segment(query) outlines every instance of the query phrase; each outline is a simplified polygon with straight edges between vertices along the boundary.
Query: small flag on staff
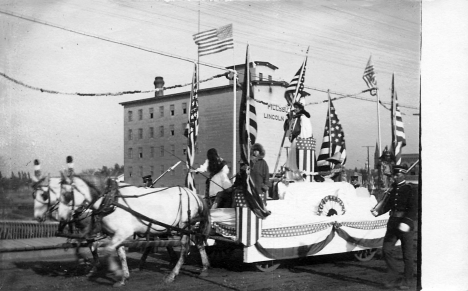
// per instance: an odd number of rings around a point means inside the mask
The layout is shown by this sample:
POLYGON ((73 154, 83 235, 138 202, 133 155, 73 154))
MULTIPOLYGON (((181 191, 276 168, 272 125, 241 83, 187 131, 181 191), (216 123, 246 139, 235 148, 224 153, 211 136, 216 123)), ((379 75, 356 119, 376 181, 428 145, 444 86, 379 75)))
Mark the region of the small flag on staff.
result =
POLYGON ((340 157, 341 164, 344 166, 347 159, 345 142, 343 129, 340 123, 334 107, 329 96, 329 109, 326 122, 324 131, 324 135, 320 152, 317 160, 317 164, 320 168, 320 166, 328 165, 327 159, 333 156, 338 152, 341 154, 340 157))
POLYGON ((193 39, 198 46, 198 52, 199 56, 202 56, 221 52, 230 49, 234 49, 233 30, 232 23, 218 28, 205 31, 193 35, 193 39))
POLYGON ((394 83, 394 75, 392 75, 392 105, 391 109, 392 119, 391 117, 392 123, 392 143, 393 151, 395 158, 395 165, 401 165, 401 159, 402 147, 406 146, 406 141, 403 122, 397 99, 397 94, 394 83))
POLYGON ((376 73, 375 75, 374 67, 372 63, 372 57, 371 55, 366 66, 365 71, 364 69, 363 79, 368 87, 368 88, 372 89, 370 92, 371 95, 374 96, 377 94, 377 82, 375 78, 376 73))
POLYGON ((244 77, 243 90, 239 118, 239 140, 241 151, 241 161, 245 166, 246 164, 245 175, 241 175, 243 180, 242 183, 244 191, 243 191, 248 208, 254 212, 256 216, 263 219, 271 213, 266 209, 262 199, 256 190, 255 185, 250 175, 250 147, 255 142, 257 134, 257 129, 255 103, 251 102, 253 95, 252 86, 250 80, 250 67, 249 46, 247 45, 244 77))
MULTIPOLYGON (((300 100, 298 96, 304 89, 305 74, 307 61, 307 56, 306 57, 303 63, 289 84, 285 91, 285 95, 284 96, 289 106, 292 106, 295 101, 300 100)), ((306 54, 307 55, 308 53, 309 48, 308 47, 306 54)))
POLYGON ((185 181, 185 186, 193 191, 197 192, 196 191, 195 183, 193 175, 190 171, 193 165, 195 157, 195 152, 198 133, 199 120, 198 103, 198 84, 197 65, 195 64, 194 68, 194 72, 192 82, 192 89, 190 97, 189 116, 188 116, 187 151, 186 155, 187 157, 187 166, 188 170, 187 175, 185 181))

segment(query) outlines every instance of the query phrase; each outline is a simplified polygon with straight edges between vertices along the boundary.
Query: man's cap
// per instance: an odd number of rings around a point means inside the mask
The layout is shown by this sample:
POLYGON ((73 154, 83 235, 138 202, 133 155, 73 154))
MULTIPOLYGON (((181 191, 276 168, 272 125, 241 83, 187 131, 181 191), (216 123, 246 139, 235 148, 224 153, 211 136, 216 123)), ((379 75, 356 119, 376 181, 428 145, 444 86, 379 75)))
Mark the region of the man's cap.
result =
POLYGON ((143 180, 150 179, 151 179, 151 175, 147 175, 142 177, 143 180))
POLYGON ((397 173, 407 174, 407 170, 406 167, 398 165, 395 165, 393 168, 393 174, 399 174, 397 173))

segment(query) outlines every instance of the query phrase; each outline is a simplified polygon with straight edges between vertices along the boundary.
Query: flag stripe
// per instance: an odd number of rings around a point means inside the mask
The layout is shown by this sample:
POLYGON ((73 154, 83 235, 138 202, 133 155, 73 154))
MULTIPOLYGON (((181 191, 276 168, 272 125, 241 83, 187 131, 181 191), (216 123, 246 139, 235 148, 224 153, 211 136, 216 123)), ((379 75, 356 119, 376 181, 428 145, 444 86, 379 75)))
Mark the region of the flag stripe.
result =
POLYGON ((393 151, 395 158, 395 164, 400 166, 401 162, 402 147, 406 146, 406 139, 404 130, 404 126, 400 110, 399 108, 397 94, 394 83, 394 74, 392 77, 392 108, 391 112, 392 116, 391 115, 392 125, 392 141, 393 151))
POLYGON ((197 65, 195 64, 194 68, 194 72, 192 82, 192 90, 190 96, 190 101, 188 121, 187 151, 186 153, 187 161, 187 165, 188 169, 187 174, 185 181, 185 186, 195 192, 196 192, 196 188, 194 179, 193 175, 190 171, 193 165, 195 157, 196 144, 197 140, 199 123, 198 100, 198 84, 197 65))
POLYGON ((345 137, 343 129, 340 123, 331 99, 329 97, 329 110, 326 121, 325 126, 323 139, 320 152, 317 161, 317 165, 320 166, 328 165, 329 162, 325 160, 339 152, 341 153, 340 161, 343 166, 345 165, 347 158, 345 142, 345 137))
POLYGON ((292 104, 298 100, 298 96, 302 92, 304 88, 305 74, 307 61, 307 57, 306 57, 303 63, 292 79, 290 83, 288 85, 285 91, 285 98, 290 106, 292 106, 292 104))
POLYGON ((202 32, 193 35, 193 39, 198 46, 198 52, 199 56, 202 56, 216 53, 224 51, 229 49, 233 49, 234 45, 232 24, 228 24, 230 25, 223 26, 217 29, 212 29, 202 32))
POLYGON ((250 64, 249 47, 247 44, 244 79, 242 97, 239 115, 239 140, 241 152, 241 157, 242 163, 246 165, 245 175, 242 175, 243 192, 248 208, 254 212, 257 217, 263 218, 267 217, 270 213, 266 208, 262 199, 256 189, 253 181, 250 175, 250 146, 256 141, 257 127, 255 103, 250 101, 253 97, 252 85, 250 81, 250 64))

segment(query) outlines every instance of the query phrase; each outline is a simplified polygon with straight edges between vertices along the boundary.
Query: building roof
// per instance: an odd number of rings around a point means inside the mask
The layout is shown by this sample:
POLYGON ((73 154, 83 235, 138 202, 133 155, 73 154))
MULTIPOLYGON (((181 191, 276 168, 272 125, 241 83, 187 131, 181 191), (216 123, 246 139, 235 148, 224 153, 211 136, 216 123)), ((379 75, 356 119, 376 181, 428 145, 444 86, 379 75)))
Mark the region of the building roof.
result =
MULTIPOLYGON (((191 91, 182 92, 173 94, 154 97, 135 100, 118 103, 123 106, 130 105, 145 103, 154 102, 158 102, 172 100, 182 98, 187 98, 191 91)), ((288 83, 284 81, 263 80, 261 81, 252 81, 252 84, 256 85, 277 86, 287 87, 288 83)), ((203 93, 232 90, 233 85, 225 85, 223 86, 213 87, 211 88, 201 89, 198 91, 200 96, 203 93)), ((243 90, 241 86, 237 86, 237 91, 243 90)))

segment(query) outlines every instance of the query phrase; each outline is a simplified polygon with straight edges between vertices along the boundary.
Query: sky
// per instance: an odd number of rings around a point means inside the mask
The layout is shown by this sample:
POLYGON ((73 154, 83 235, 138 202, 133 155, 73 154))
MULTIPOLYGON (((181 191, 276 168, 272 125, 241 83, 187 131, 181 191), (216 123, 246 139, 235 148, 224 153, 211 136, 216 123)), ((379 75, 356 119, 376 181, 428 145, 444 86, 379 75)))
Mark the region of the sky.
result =
MULTIPOLYGON (((10 1, 2 0, 0 7, 1 36, 0 59, 0 72, 29 86, 23 86, 0 76, 1 92, 0 160, 2 172, 32 171, 32 161, 37 158, 41 161, 44 171, 56 173, 64 168, 66 155, 74 156, 76 170, 94 169, 123 163, 123 108, 120 102, 152 97, 155 93, 87 97, 70 94, 52 94, 30 89, 32 87, 67 93, 111 93, 136 90, 152 90, 155 76, 164 76, 166 86, 191 83, 192 61, 197 60, 197 48, 191 36, 195 33, 233 23, 235 49, 199 58, 202 63, 221 68, 244 62, 246 44, 250 46, 251 60, 266 61, 278 67, 275 79, 289 82, 299 68, 309 47, 307 71, 305 80, 306 90, 311 94, 306 101, 317 141, 321 143, 327 110, 325 90, 342 94, 356 94, 367 88, 361 76, 371 54, 379 87, 379 97, 382 102, 391 102, 391 79, 394 74, 407 140, 403 153, 417 153, 419 144, 419 126, 420 74, 420 3, 413 1, 205 1, 10 1)), ((346 98, 333 102, 344 130, 348 155, 347 168, 365 168, 368 145, 372 164, 378 136, 377 109, 376 98, 366 93, 357 96, 362 99, 346 98)), ((380 133, 383 147, 391 144, 390 111, 380 106, 380 133)), ((200 80, 224 72, 219 69, 201 65, 200 80)), ((201 84, 201 88, 226 85, 228 81, 223 78, 201 84)), ((188 86, 178 90, 166 90, 166 94, 190 90, 188 86)))

